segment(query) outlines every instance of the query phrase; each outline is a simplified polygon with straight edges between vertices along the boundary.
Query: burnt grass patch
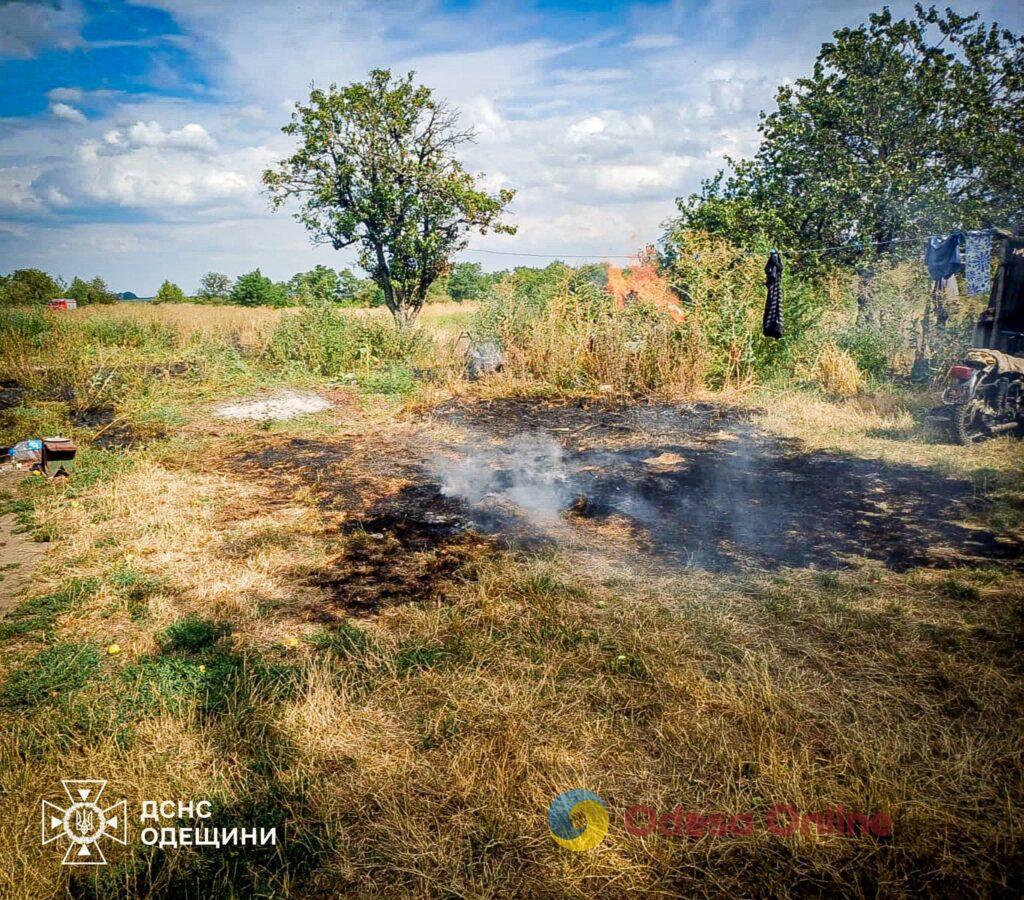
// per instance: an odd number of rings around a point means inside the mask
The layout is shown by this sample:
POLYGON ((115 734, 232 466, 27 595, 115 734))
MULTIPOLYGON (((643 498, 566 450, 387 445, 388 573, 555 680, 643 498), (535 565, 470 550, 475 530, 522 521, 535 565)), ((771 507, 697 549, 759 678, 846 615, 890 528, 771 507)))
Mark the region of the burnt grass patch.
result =
POLYGON ((469 527, 460 506, 442 495, 437 485, 423 484, 404 489, 379 501, 363 516, 346 522, 343 529, 348 535, 345 549, 326 570, 316 574, 311 582, 325 591, 326 603, 318 607, 313 618, 322 621, 334 621, 339 615, 364 615, 373 613, 386 606, 441 598, 450 579, 479 556, 494 550, 494 542, 469 527))
POLYGON ((996 560, 1020 566, 1024 545, 1019 537, 996 533, 979 524, 990 506, 970 479, 949 477, 930 469, 834 453, 805 451, 799 443, 765 434, 751 424, 749 414, 708 404, 618 406, 608 401, 542 402, 516 398, 473 404, 449 404, 434 413, 461 426, 507 437, 544 430, 566 447, 559 476, 564 515, 578 523, 623 520, 642 549, 661 561, 716 571, 789 567, 844 568, 860 557, 875 560, 898 572, 921 566, 944 568, 996 560))
POLYGON ((4 410, 19 407, 27 394, 27 390, 17 380, 9 379, 0 380, 0 410, 4 410))
POLYGON ((237 456, 238 466, 260 472, 282 492, 312 486, 320 507, 346 541, 343 550, 327 567, 310 575, 306 581, 322 590, 322 598, 307 610, 308 619, 327 624, 344 620, 348 616, 370 615, 387 606, 433 600, 442 596, 452 577, 482 554, 494 552, 497 542, 474 527, 466 504, 443 495, 440 484, 428 479, 412 447, 377 436, 369 441, 346 438, 333 442, 296 438, 248 450, 237 456))
POLYGON ((118 419, 116 411, 112 406, 93 406, 74 410, 69 413, 69 420, 77 427, 96 430, 91 440, 93 445, 105 450, 114 450, 131 449, 144 441, 130 422, 125 419, 118 419))
POLYGON ((977 498, 971 481, 943 477, 927 470, 839 455, 797 452, 778 442, 747 433, 738 441, 697 449, 671 444, 658 449, 683 456, 683 463, 669 471, 649 471, 650 449, 579 454, 585 469, 571 479, 579 498, 572 513, 582 519, 599 519, 618 514, 630 520, 654 553, 695 567, 713 570, 790 567, 841 568, 858 556, 881 562, 896 572, 920 566, 943 568, 989 560, 1021 561, 1021 542, 968 524, 984 513, 985 504, 977 498), (587 463, 595 455, 602 460, 596 471, 587 463))
POLYGON ((459 426, 484 430, 499 437, 509 438, 530 431, 551 433, 569 448, 580 448, 597 441, 615 440, 638 435, 657 437, 673 436, 689 440, 705 437, 719 429, 751 421, 752 411, 699 402, 682 405, 654 403, 623 403, 605 398, 584 398, 548 400, 525 397, 508 397, 467 403, 455 400, 442 404, 433 411, 432 416, 459 426))
POLYGON ((560 538, 533 526, 529 515, 520 515, 514 502, 523 474, 511 453, 492 455, 485 462, 495 492, 513 502, 480 502, 451 490, 428 460, 440 452, 463 459, 486 453, 483 443, 515 447, 518 435, 542 435, 560 446, 556 472, 544 471, 543 491, 557 481, 557 515, 585 543, 593 527, 612 522, 627 539, 619 549, 650 564, 727 572, 788 567, 840 569, 869 558, 897 572, 919 567, 945 568, 994 562, 1020 567, 1023 546, 1018 536, 996 533, 980 524, 989 505, 968 478, 947 477, 930 469, 826 452, 806 452, 799 443, 759 432, 746 413, 708 404, 623 406, 605 400, 557 402, 513 398, 483 403, 448 403, 432 411, 430 417, 464 428, 477 439, 444 446, 421 430, 404 435, 345 436, 332 441, 296 437, 248 446, 233 459, 286 491, 311 486, 321 508, 345 537, 344 548, 328 567, 307 577, 323 594, 307 613, 312 620, 328 623, 398 604, 442 599, 451 579, 483 554, 557 544, 560 538))

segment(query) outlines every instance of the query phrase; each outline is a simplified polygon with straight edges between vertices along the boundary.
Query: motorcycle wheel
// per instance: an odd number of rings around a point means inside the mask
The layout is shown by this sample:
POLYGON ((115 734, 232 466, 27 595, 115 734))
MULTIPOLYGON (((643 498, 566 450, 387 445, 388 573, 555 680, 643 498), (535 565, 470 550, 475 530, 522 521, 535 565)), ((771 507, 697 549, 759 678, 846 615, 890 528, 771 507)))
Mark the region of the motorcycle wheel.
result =
POLYGON ((958 403, 953 408, 950 420, 952 435, 956 443, 962 445, 970 445, 984 437, 986 432, 981 421, 981 405, 975 399, 966 402, 958 403))

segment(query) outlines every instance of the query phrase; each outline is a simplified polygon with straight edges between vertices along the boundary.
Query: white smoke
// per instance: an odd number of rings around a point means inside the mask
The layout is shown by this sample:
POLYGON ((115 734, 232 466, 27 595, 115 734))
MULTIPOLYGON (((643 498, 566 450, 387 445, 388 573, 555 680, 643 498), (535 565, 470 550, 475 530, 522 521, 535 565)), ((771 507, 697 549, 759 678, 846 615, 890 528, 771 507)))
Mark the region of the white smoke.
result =
POLYGON ((466 441, 466 454, 453 457, 437 455, 428 461, 428 469, 440 484, 443 495, 463 500, 473 507, 485 506, 511 510, 537 528, 548 529, 560 523, 560 514, 576 499, 571 482, 575 467, 567 461, 565 452, 558 442, 546 433, 531 434, 522 433, 501 444, 496 444, 486 435, 471 432, 466 441))

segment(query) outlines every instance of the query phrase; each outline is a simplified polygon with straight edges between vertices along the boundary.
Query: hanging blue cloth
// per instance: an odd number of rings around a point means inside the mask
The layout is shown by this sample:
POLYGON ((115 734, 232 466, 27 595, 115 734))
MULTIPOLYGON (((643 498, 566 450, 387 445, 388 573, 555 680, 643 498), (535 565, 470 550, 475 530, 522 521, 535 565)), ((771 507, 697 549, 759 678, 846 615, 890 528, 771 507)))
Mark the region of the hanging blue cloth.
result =
POLYGON ((993 230, 984 230, 967 232, 965 253, 966 287, 968 294, 986 294, 990 293, 991 275, 991 249, 993 230))
POLYGON ((961 251, 961 246, 966 238, 963 232, 958 231, 945 238, 938 236, 931 236, 926 244, 925 262, 931 277, 934 281, 940 281, 950 277, 956 273, 963 272, 965 268, 961 251))

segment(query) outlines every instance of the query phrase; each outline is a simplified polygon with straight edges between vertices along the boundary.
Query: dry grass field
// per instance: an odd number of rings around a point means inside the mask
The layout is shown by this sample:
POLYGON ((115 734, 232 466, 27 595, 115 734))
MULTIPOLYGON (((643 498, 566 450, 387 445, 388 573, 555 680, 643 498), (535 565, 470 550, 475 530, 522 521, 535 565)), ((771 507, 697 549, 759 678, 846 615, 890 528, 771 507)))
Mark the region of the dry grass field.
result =
MULTIPOLYGON (((69 430, 82 446, 77 475, 61 483, 26 477, 3 494, 3 510, 49 549, 0 625, 0 897, 645 896, 1019 896, 1024 886, 1022 454, 1016 438, 960 449, 922 429, 926 395, 874 391, 836 400, 810 390, 740 390, 639 402, 581 391, 528 390, 521 373, 472 383, 448 377, 406 389, 402 372, 355 369, 349 380, 262 365, 281 313, 223 308, 126 306, 80 311, 44 340, 23 324, 2 349, 10 399, 0 421, 5 441, 40 431, 69 430), (107 779, 109 798, 129 801, 128 844, 104 843, 107 867, 61 867, 63 848, 39 845, 39 801, 59 799, 61 778, 107 779), (276 847, 155 847, 142 844, 138 807, 145 800, 209 800, 216 828, 278 828, 276 847), (574 854, 553 842, 545 814, 554 797, 574 787, 596 792, 609 812, 609 833, 594 849, 574 854), (284 388, 313 392, 331 407, 287 420, 224 419, 221 403, 275 396, 284 388), (891 828, 837 834, 831 811, 891 818, 891 828)), ((473 310, 428 307, 422 324, 449 348, 473 310)))

